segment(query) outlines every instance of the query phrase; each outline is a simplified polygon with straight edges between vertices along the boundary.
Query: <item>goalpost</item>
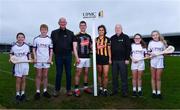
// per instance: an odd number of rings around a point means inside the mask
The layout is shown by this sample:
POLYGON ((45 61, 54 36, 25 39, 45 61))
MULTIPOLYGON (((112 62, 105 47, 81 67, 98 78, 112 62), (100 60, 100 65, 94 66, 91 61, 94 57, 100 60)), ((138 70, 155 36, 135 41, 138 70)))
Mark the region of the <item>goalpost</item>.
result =
POLYGON ((94 96, 95 96, 99 95, 97 93, 97 75, 96 60, 96 44, 95 39, 96 41, 96 36, 95 32, 96 28, 95 20, 98 18, 102 18, 103 16, 103 11, 98 11, 100 12, 89 12, 83 13, 83 19, 91 19, 92 21, 92 46, 93 50, 92 48, 93 54, 93 82, 94 96))

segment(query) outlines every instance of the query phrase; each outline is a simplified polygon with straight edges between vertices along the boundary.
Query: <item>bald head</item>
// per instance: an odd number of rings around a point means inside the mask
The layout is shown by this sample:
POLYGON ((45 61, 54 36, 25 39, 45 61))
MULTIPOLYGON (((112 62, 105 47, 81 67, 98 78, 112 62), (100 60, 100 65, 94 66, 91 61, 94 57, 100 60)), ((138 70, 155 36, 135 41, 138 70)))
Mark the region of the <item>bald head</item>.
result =
POLYGON ((58 23, 61 29, 65 29, 67 24, 66 18, 62 17, 60 18, 58 23))
POLYGON ((115 27, 115 32, 118 36, 119 35, 122 33, 122 26, 120 24, 116 24, 115 27))

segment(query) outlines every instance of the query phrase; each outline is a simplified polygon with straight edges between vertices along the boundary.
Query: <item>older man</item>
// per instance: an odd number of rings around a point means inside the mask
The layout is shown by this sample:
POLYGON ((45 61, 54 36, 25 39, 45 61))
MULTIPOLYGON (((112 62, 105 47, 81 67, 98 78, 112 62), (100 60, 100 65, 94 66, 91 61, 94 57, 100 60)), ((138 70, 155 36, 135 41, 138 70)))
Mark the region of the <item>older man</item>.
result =
POLYGON ((53 44, 54 45, 53 50, 55 55, 56 71, 55 91, 54 96, 58 96, 58 94, 61 88, 61 84, 63 69, 63 65, 65 66, 66 76, 66 87, 67 93, 65 93, 69 96, 72 95, 71 86, 71 65, 72 59, 73 41, 74 33, 66 28, 67 23, 66 19, 62 17, 63 18, 60 18, 58 23, 60 27, 60 28, 53 31, 52 30, 51 36, 53 44))
POLYGON ((118 23, 115 27, 115 36, 114 34, 111 38, 111 43, 112 59, 112 79, 113 89, 113 93, 114 95, 118 93, 118 81, 119 73, 121 78, 122 84, 122 96, 125 97, 128 95, 128 77, 127 64, 129 64, 129 60, 131 48, 130 40, 128 36, 122 32, 122 26, 119 24, 118 23))

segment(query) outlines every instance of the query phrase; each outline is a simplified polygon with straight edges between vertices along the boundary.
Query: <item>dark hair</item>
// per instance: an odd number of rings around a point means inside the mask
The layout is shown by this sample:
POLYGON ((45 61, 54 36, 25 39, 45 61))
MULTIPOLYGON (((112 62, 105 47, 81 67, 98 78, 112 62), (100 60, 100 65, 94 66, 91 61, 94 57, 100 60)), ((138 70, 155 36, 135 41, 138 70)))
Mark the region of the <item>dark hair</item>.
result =
POLYGON ((40 30, 42 28, 46 28, 48 31, 48 26, 45 24, 41 24, 40 26, 40 30))
POLYGON ((80 21, 79 26, 81 24, 85 24, 86 26, 86 22, 84 21, 80 21))
POLYGON ((17 39, 19 35, 23 35, 24 37, 25 39, 25 37, 24 33, 20 32, 18 33, 17 33, 16 37, 17 39))
POLYGON ((140 43, 143 48, 147 48, 147 46, 145 42, 142 38, 142 35, 138 33, 136 33, 133 38, 136 38, 134 37, 138 35, 139 37, 140 35, 141 41, 140 43))
POLYGON ((98 30, 101 28, 103 28, 105 32, 104 35, 108 34, 107 33, 106 28, 104 25, 100 25, 99 27, 98 25, 98 30))

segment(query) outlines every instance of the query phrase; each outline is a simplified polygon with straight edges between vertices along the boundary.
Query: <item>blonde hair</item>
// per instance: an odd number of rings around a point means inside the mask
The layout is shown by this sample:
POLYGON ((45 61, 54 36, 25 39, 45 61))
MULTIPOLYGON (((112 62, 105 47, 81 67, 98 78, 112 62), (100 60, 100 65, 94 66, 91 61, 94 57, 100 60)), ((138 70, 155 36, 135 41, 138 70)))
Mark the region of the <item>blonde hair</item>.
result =
POLYGON ((167 48, 167 45, 168 47, 167 42, 164 38, 160 33, 158 30, 153 30, 151 33, 151 37, 152 35, 152 34, 156 32, 157 34, 158 32, 159 37, 159 41, 161 41, 167 48))

